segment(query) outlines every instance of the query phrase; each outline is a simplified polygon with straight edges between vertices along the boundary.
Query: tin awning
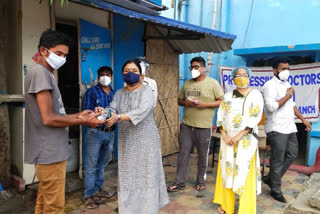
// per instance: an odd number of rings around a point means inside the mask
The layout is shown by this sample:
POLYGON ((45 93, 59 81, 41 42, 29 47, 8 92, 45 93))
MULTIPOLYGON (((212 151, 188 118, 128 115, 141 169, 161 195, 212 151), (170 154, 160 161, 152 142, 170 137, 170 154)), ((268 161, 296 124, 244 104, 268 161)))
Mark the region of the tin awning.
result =
POLYGON ((234 54, 240 56, 245 57, 255 55, 265 56, 272 55, 278 55, 283 53, 287 55, 302 54, 300 55, 314 53, 319 53, 320 49, 320 43, 315 43, 313 44, 306 44, 290 45, 276 46, 266 47, 248 48, 238 49, 234 49, 234 54))
POLYGON ((175 51, 179 53, 185 53, 210 52, 219 53, 225 51, 230 50, 233 42, 236 37, 235 35, 230 34, 194 25, 178 21, 164 17, 160 16, 154 16, 141 13, 134 11, 106 2, 102 0, 73 0, 73 2, 78 2, 82 3, 98 8, 135 19, 143 21, 143 22, 152 24, 157 30, 160 36, 156 37, 145 37, 146 40, 155 39, 167 40, 175 51))

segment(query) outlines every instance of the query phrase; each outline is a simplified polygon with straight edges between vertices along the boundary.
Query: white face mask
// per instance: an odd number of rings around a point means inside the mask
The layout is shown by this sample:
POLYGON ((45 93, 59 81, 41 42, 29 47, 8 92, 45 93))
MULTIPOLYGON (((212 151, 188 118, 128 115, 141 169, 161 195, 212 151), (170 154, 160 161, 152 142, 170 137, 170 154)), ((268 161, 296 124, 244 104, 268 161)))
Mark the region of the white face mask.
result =
POLYGON ((193 79, 194 79, 200 76, 200 74, 201 74, 199 70, 192 69, 191 74, 193 79))
POLYGON ((283 81, 287 81, 289 76, 290 76, 289 70, 285 70, 281 72, 278 74, 279 79, 283 81))
POLYGON ((109 85, 111 82, 111 78, 108 76, 101 76, 99 79, 99 83, 103 86, 109 86, 109 85))
POLYGON ((62 57, 59 56, 53 53, 47 49, 46 50, 50 53, 49 57, 46 57, 46 60, 49 65, 55 70, 59 69, 59 68, 65 64, 66 60, 66 58, 62 57))

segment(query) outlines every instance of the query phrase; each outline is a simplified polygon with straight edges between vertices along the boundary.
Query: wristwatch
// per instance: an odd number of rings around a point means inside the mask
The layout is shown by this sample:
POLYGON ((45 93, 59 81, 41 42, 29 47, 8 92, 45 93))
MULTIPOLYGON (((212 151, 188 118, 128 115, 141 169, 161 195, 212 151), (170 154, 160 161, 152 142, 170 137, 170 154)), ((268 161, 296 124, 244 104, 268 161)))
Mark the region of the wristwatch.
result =
POLYGON ((117 124, 120 120, 120 114, 118 114, 118 117, 117 124))

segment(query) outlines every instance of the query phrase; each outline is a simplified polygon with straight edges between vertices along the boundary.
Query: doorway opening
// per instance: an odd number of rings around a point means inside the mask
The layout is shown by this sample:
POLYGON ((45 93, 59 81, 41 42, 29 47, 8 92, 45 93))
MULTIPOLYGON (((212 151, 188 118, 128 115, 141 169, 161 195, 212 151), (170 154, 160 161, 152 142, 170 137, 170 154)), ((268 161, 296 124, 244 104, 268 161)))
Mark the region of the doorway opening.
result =
MULTIPOLYGON (((60 23, 56 23, 56 30, 64 33, 70 37, 73 41, 73 43, 69 49, 69 53, 67 57, 66 63, 59 69, 58 74, 58 86, 61 93, 62 98, 65 108, 67 114, 71 114, 78 113, 80 109, 79 102, 79 81, 78 58, 78 42, 77 44, 78 36, 77 27, 75 26, 60 23)), ((72 126, 69 130, 69 138, 79 138, 80 131, 79 126, 72 126)))
MULTIPOLYGON (((58 71, 58 86, 61 94, 65 109, 67 114, 74 114, 80 112, 79 95, 79 83, 78 50, 78 31, 76 26, 63 23, 56 23, 56 30, 64 33, 69 36, 72 40, 72 44, 69 48, 69 54, 67 55, 66 62, 58 71)), ((66 170, 68 173, 75 172, 79 169, 79 148, 80 130, 80 126, 69 126, 69 139, 68 143, 69 158, 67 159, 67 163, 66 170)))

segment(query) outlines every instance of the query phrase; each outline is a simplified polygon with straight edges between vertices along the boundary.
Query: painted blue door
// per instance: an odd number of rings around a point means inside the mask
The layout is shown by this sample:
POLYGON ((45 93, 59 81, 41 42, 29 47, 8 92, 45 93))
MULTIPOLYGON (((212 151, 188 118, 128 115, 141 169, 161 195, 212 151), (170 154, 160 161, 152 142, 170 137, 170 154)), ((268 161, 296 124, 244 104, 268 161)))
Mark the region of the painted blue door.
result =
POLYGON ((128 60, 130 60, 140 56, 145 56, 144 49, 145 44, 143 40, 145 24, 139 20, 131 19, 127 17, 115 14, 113 15, 114 35, 113 34, 114 42, 114 46, 113 50, 114 56, 114 86, 116 90, 122 88, 124 83, 123 79, 122 70, 121 70, 124 63, 128 60))
MULTIPOLYGON (((107 66, 111 67, 111 32, 107 29, 86 21, 81 19, 80 20, 80 49, 81 71, 81 95, 83 96, 86 90, 97 83, 97 70, 102 66, 107 66)), ((86 128, 84 125, 82 128, 82 161, 86 160, 85 159, 85 140, 86 128)))
POLYGON ((97 71, 99 67, 103 66, 107 66, 111 67, 111 32, 107 29, 86 21, 84 20, 80 20, 80 36, 81 58, 81 78, 82 84, 87 86, 95 81, 97 77, 97 71))

